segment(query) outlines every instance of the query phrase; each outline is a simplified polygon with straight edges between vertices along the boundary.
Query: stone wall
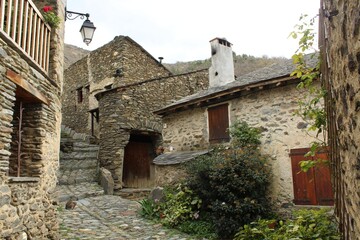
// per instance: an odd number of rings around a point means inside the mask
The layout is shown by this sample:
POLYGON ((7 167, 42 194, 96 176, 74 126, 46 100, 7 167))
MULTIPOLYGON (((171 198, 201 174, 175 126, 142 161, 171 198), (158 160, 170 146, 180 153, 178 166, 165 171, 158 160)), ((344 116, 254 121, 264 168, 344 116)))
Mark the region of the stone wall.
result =
POLYGON ((160 117, 152 113, 152 112, 165 106, 173 101, 207 88, 208 84, 208 70, 197 71, 197 72, 144 81, 144 82, 130 85, 108 91, 98 95, 100 114, 100 148, 99 157, 101 166, 106 168, 112 172, 115 182, 115 190, 122 188, 124 148, 127 144, 132 131, 143 131, 155 134, 160 135, 162 127, 162 121, 160 117))
MULTIPOLYGON (((50 64, 50 69, 47 76, 29 64, 30 60, 20 54, 14 46, 0 38, 0 171, 0 239, 7 239, 50 239, 58 239, 58 227, 55 202, 51 195, 56 185, 56 173, 58 166, 61 115, 60 96, 62 90, 63 74, 63 39, 64 29, 62 23, 59 28, 52 30, 50 64), (13 145, 17 135, 19 97, 18 86, 14 83, 14 79, 9 76, 9 71, 13 72, 17 78, 30 85, 47 99, 49 103, 35 103, 27 98, 23 99, 25 109, 23 120, 23 140, 21 152, 21 176, 16 178, 17 160, 17 146, 13 145)), ((39 8, 46 4, 52 5, 59 16, 64 16, 65 1, 33 1, 39 8)))
MULTIPOLYGON (((62 100, 63 106, 63 124, 71 128, 77 132, 91 134, 91 117, 87 111, 98 108, 98 103, 94 95, 107 89, 139 82, 149 79, 157 78, 170 75, 170 72, 139 45, 130 38, 122 36, 118 36, 112 41, 100 48, 92 52, 86 57, 80 60, 68 68, 65 72, 65 77, 64 92, 62 100), (83 102, 79 103, 77 100, 77 89, 82 89, 83 97, 83 102), (116 75, 117 70, 120 72, 116 75)), ((96 122, 94 126, 95 135, 99 138, 98 125, 96 122)))
POLYGON ((355 0, 343 1, 337 1, 323 0, 321 7, 320 31, 321 37, 319 42, 322 52, 322 73, 323 79, 328 91, 327 100, 327 110, 329 125, 329 139, 331 151, 331 164, 334 183, 336 212, 340 222, 340 228, 344 235, 344 239, 360 239, 360 220, 359 216, 360 208, 360 136, 360 86, 359 82, 360 72, 360 44, 359 39, 360 35, 359 20, 360 2, 355 0))
MULTIPOLYGON (((299 117, 294 116, 294 112, 298 107, 298 102, 303 95, 297 90, 295 85, 284 86, 273 89, 260 91, 229 101, 230 121, 230 125, 237 120, 248 122, 251 126, 263 129, 261 140, 263 153, 270 155, 274 175, 271 188, 272 197, 277 205, 291 203, 293 199, 292 175, 291 160, 289 156, 290 149, 310 147, 310 142, 314 140, 306 134, 305 129, 307 125, 299 117)), ((163 139, 165 150, 168 152, 171 148, 174 151, 184 151, 206 149, 210 146, 208 140, 207 112, 206 108, 198 108, 176 113, 164 117, 163 139)))
POLYGON ((176 184, 181 183, 182 180, 186 178, 187 174, 185 169, 184 169, 183 165, 175 164, 177 165, 165 165, 167 166, 157 165, 155 167, 155 182, 156 186, 164 186, 171 185, 175 186, 176 184))

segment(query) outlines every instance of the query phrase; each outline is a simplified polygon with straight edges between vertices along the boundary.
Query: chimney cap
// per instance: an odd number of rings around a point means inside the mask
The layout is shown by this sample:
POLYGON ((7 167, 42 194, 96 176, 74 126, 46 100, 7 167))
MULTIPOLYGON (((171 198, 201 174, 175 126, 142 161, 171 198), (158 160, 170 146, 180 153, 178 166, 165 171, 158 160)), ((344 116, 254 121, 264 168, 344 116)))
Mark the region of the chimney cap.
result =
POLYGON ((218 40, 220 42, 224 41, 228 44, 225 45, 231 45, 229 46, 234 45, 228 41, 225 37, 223 38, 217 37, 213 39, 208 42, 212 42, 218 40))

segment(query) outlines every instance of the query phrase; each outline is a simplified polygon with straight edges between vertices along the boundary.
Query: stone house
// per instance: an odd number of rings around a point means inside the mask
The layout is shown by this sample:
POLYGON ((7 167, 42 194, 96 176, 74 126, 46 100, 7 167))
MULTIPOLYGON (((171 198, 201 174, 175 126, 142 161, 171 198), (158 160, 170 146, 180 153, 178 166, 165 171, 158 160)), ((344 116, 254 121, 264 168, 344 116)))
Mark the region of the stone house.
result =
MULTIPOLYGON (((332 205, 333 203, 329 171, 326 167, 320 168, 307 173, 299 173, 299 161, 304 159, 304 155, 314 139, 307 134, 306 130, 307 124, 299 117, 293 114, 298 107, 298 102, 304 95, 296 87, 300 80, 289 75, 295 67, 291 60, 281 64, 275 64, 234 79, 231 45, 227 40, 217 38, 211 41, 212 65, 209 71, 209 88, 191 95, 155 111, 155 113, 162 116, 163 124, 162 134, 165 153, 154 160, 157 185, 163 185, 178 179, 182 174, 180 163, 200 154, 204 154, 215 145, 219 143, 226 143, 231 141, 228 130, 229 126, 236 121, 245 121, 252 126, 262 129, 262 152, 270 156, 274 176, 271 187, 271 195, 277 205, 287 207, 293 203, 303 205, 332 205)), ((326 158, 325 153, 318 156, 326 158)))
POLYGON ((87 56, 73 64, 69 68, 65 70, 64 77, 64 92, 62 98, 63 110, 62 108, 63 118, 62 124, 80 133, 86 133, 97 138, 100 138, 99 127, 99 112, 98 102, 94 95, 105 90, 114 89, 118 87, 136 83, 149 79, 167 76, 171 74, 167 69, 131 38, 126 36, 116 36, 114 40, 103 46, 89 53, 87 56))
POLYGON ((95 137, 100 147, 99 154, 100 167, 104 167, 111 171, 115 184, 115 193, 123 187, 130 187, 141 188, 154 186, 154 168, 152 161, 156 156, 155 149, 162 140, 161 135, 162 123, 160 117, 152 112, 174 101, 208 87, 208 70, 202 70, 180 75, 172 75, 164 66, 133 40, 126 36, 117 36, 113 41, 94 51, 68 68, 65 72, 64 94, 62 99, 63 107, 63 124, 80 133, 86 133, 95 137))
POLYGON ((64 25, 60 24, 58 28, 52 29, 45 22, 39 11, 44 5, 51 5, 63 23, 65 4, 63 0, 55 1, 8 1, 0 1, 0 239, 58 239, 57 233, 58 227, 56 211, 57 206, 52 194, 56 185, 56 173, 58 165, 61 113, 60 97, 63 81, 63 45, 64 25))

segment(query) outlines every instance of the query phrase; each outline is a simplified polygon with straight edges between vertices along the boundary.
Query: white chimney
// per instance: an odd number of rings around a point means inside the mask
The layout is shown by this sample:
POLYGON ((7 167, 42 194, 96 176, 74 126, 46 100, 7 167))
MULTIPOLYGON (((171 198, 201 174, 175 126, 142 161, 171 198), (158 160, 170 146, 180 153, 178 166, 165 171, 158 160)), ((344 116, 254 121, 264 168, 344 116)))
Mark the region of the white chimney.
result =
POLYGON ((216 38, 210 41, 211 47, 211 55, 212 55, 211 59, 212 63, 209 69, 209 87, 213 87, 222 86, 234 81, 235 81, 234 71, 233 54, 231 46, 232 44, 224 38, 216 38))

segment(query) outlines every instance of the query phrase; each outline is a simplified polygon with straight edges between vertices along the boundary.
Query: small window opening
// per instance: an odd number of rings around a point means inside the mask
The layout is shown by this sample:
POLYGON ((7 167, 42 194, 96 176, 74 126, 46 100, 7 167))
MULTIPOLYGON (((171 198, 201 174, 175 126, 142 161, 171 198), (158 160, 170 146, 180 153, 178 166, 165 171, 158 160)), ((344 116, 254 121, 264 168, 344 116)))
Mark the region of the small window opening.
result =
POLYGON ((106 85, 105 88, 104 86, 105 90, 109 90, 112 89, 113 84, 108 84, 110 85, 106 85))
POLYGON ((75 91, 77 91, 77 101, 78 103, 82 103, 83 101, 83 93, 82 88, 79 88, 75 91))

